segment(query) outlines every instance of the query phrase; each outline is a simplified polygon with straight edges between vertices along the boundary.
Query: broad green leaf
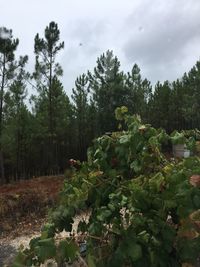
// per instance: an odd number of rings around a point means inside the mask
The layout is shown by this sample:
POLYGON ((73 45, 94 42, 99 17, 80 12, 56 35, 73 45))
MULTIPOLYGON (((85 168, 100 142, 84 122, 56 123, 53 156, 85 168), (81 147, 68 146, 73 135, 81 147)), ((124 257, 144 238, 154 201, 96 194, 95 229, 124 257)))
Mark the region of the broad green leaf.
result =
POLYGON ((120 137, 120 144, 125 144, 129 142, 130 140, 130 136, 128 135, 124 135, 120 137))
POLYGON ((70 240, 61 240, 57 249, 58 260, 74 261, 79 252, 79 248, 77 244, 74 241, 70 240))
POLYGON ((129 257, 130 255, 131 260, 134 262, 138 260, 142 257, 142 249, 140 245, 135 243, 129 243, 128 245, 127 252, 126 252, 129 257))
POLYGON ((13 262, 12 267, 24 267, 25 265, 27 256, 21 251, 20 251, 16 257, 14 263, 13 262))
POLYGON ((139 172, 140 172, 142 168, 139 162, 137 161, 139 160, 136 160, 132 162, 130 166, 130 168, 134 170, 134 172, 138 173, 139 172))
POLYGON ((44 262, 46 259, 53 258, 56 256, 56 247, 54 243, 54 240, 52 238, 48 238, 48 239, 41 240, 38 242, 38 246, 35 249, 36 253, 39 258, 41 262, 44 262))

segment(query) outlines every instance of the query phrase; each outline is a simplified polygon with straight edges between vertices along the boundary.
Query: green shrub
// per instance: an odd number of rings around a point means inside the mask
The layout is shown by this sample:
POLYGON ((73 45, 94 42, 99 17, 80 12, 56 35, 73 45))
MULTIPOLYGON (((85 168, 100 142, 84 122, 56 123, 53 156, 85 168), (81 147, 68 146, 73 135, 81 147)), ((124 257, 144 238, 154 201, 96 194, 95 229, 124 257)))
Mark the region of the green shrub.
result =
POLYGON ((25 265, 12 265, 16 266, 31 266, 32 262, 35 266, 49 258, 55 258, 59 264, 75 260, 80 251, 73 237, 59 243, 55 242, 55 234, 63 230, 71 231, 74 216, 81 211, 90 211, 89 221, 81 221, 78 226, 77 234, 84 234, 87 243, 86 258, 89 267, 119 267, 131 266, 138 267, 155 267, 180 266, 184 263, 194 263, 199 254, 200 242, 198 218, 192 215, 200 209, 200 193, 199 184, 190 178, 196 174, 197 180, 200 173, 200 159, 196 157, 185 159, 177 163, 168 161, 161 151, 162 143, 170 137, 163 131, 154 129, 149 125, 143 125, 138 116, 127 115, 127 110, 123 107, 116 110, 116 117, 121 121, 125 121, 127 127, 126 131, 115 132, 110 135, 105 135, 95 140, 93 146, 88 151, 88 161, 82 164, 79 170, 73 174, 72 178, 66 181, 62 190, 59 205, 52 213, 49 224, 43 230, 40 238, 31 241, 30 249, 23 251, 21 257, 17 258, 16 263, 25 265))

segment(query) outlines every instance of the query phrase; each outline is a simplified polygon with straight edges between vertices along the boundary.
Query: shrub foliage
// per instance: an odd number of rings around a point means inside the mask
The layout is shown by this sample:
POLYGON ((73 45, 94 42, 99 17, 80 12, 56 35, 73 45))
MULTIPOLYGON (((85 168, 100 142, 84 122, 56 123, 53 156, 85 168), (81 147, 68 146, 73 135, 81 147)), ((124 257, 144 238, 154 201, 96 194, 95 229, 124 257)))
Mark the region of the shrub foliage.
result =
POLYGON ((81 164, 73 161, 73 173, 70 179, 66 180, 60 196, 60 202, 56 209, 52 211, 49 222, 44 226, 40 237, 32 240, 30 244, 30 248, 19 253, 13 266, 36 266, 50 258, 54 258, 61 267, 65 262, 74 261, 81 251, 73 236, 61 241, 56 241, 56 233, 66 230, 71 231, 74 218, 81 211, 90 211, 89 221, 82 220, 78 224, 77 235, 84 235, 87 246, 86 253, 86 261, 89 267, 121 267, 130 266, 139 267, 152 266, 156 267, 179 266, 186 264, 194 264, 199 255, 200 241, 200 160, 197 156, 181 160, 168 160, 162 152, 163 145, 170 141, 170 137, 162 130, 157 130, 148 125, 143 125, 138 116, 128 115, 125 107, 116 109, 116 117, 124 130, 106 135, 96 139, 93 146, 88 151, 88 161, 81 164))

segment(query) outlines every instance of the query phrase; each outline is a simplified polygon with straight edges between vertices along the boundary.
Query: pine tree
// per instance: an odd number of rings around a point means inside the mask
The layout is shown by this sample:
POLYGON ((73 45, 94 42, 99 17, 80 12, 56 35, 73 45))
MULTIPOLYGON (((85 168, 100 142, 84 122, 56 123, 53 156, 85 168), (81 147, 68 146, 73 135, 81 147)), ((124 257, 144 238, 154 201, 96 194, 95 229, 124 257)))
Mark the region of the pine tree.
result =
POLYGON ((4 113, 3 115, 4 100, 6 91, 9 87, 15 78, 18 73, 19 69, 24 67, 24 66, 29 58, 26 56, 22 57, 21 56, 19 60, 15 60, 15 52, 19 43, 19 39, 14 39, 12 35, 12 30, 8 30, 7 28, 3 27, 1 28, 0 29, 0 162, 1 180, 2 184, 5 180, 4 165, 4 159, 2 146, 3 118, 4 113))
POLYGON ((83 74, 77 78, 75 82, 75 88, 72 89, 72 99, 74 103, 74 109, 75 121, 76 129, 77 137, 76 135, 77 143, 77 150, 80 160, 82 160, 86 159, 86 151, 88 146, 90 142, 93 137, 90 136, 90 129, 89 125, 93 122, 89 120, 89 114, 88 93, 88 77, 84 74, 83 74))
POLYGON ((48 170, 52 166, 56 164, 54 155, 56 144, 55 146, 56 124, 57 117, 56 113, 59 108, 58 103, 56 102, 59 97, 62 97, 63 89, 61 84, 58 78, 63 75, 63 71, 59 63, 56 62, 56 57, 60 51, 64 48, 64 42, 60 42, 60 32, 58 26, 55 22, 50 22, 46 28, 44 34, 44 38, 40 38, 39 34, 36 35, 35 40, 34 51, 36 56, 35 71, 33 75, 34 80, 35 78, 37 90, 39 94, 38 101, 36 101, 36 110, 40 109, 40 117, 43 108, 44 113, 41 115, 45 118, 43 130, 48 141, 48 144, 46 144, 47 154, 47 166, 48 170), (41 107, 37 106, 41 103, 41 107))
POLYGON ((179 130, 179 131, 187 128, 186 122, 187 124, 187 120, 188 114, 190 117, 190 113, 185 114, 184 111, 187 105, 185 107, 185 99, 189 104, 189 94, 187 97, 186 92, 186 91, 181 80, 178 79, 172 83, 171 95, 170 99, 169 108, 169 113, 170 113, 169 117, 170 122, 169 123, 170 132, 174 131, 175 130, 179 130))
POLYGON ((162 85, 159 81, 155 86, 155 89, 153 94, 149 102, 150 122, 154 127, 158 128, 163 127, 166 131, 170 132, 170 115, 171 95, 171 84, 167 81, 165 81, 162 85))
POLYGON ((132 68, 131 73, 129 71, 126 78, 127 96, 127 106, 130 112, 134 114, 139 114, 145 122, 146 119, 147 121, 147 107, 148 103, 151 93, 152 90, 150 82, 146 79, 143 80, 140 73, 140 69, 136 63, 132 68))
POLYGON ((194 67, 190 70, 188 74, 183 76, 182 80, 184 91, 186 94, 183 100, 184 115, 186 119, 187 123, 187 128, 199 128, 200 126, 200 115, 198 111, 199 111, 200 107, 200 61, 197 61, 194 67))
POLYGON ((6 170, 7 176, 9 179, 12 175, 15 179, 26 178, 27 170, 26 162, 29 155, 29 146, 30 133, 29 129, 30 125, 30 119, 31 115, 26 106, 24 101, 27 95, 26 87, 20 75, 13 83, 9 88, 5 96, 4 115, 4 125, 5 125, 2 136, 3 143, 4 149, 6 155, 5 159, 7 164, 6 165, 6 170))
POLYGON ((63 87, 60 81, 55 78, 53 82, 52 101, 53 104, 52 109, 53 114, 52 119, 53 132, 51 134, 48 126, 49 110, 49 103, 47 95, 42 93, 38 96, 34 98, 35 107, 34 108, 35 123, 34 136, 34 141, 38 148, 40 156, 36 159, 40 162, 41 172, 43 174, 58 173, 60 172, 60 168, 63 169, 64 160, 68 157, 72 157, 71 153, 72 141, 68 141, 71 139, 71 135, 73 135, 73 127, 71 127, 72 113, 72 109, 71 104, 68 97, 64 91, 63 87), (50 143, 50 139, 51 141, 51 146, 50 143))
POLYGON ((97 133, 100 134, 110 131, 116 130, 117 125, 115 121, 114 114, 115 109, 119 106, 126 105, 126 93, 124 85, 124 74, 120 70, 120 63, 117 57, 114 57, 113 52, 108 50, 105 54, 103 53, 97 60, 97 65, 94 69, 94 73, 88 72, 89 80, 90 84, 89 85, 90 92, 92 96, 92 100, 96 107, 97 113, 97 124, 98 126, 97 133))

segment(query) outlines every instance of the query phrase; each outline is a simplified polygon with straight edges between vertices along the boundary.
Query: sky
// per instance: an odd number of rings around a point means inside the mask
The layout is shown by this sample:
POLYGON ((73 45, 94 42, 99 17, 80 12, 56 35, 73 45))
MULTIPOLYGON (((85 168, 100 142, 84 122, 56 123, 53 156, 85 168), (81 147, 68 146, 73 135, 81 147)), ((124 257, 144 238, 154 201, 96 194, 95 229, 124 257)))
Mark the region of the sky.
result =
POLYGON ((121 63, 121 70, 130 71, 132 67, 136 62, 139 66, 143 77, 148 79, 154 84, 158 81, 170 80, 171 81, 181 77, 183 73, 189 71, 200 58, 200 0, 72 0, 0 0, 0 25, 13 30, 13 36, 19 38, 18 55, 29 55, 29 60, 28 67, 29 71, 33 71, 34 65, 34 37, 38 33, 42 38, 46 27, 52 20, 57 23, 61 33, 59 38, 65 42, 65 48, 59 55, 58 60, 65 71, 62 80, 66 92, 70 94, 76 78, 83 73, 87 73, 87 70, 93 70, 96 64, 97 57, 107 50, 113 50, 114 54, 118 57, 121 63))

